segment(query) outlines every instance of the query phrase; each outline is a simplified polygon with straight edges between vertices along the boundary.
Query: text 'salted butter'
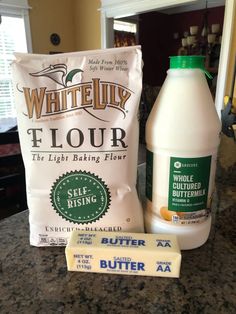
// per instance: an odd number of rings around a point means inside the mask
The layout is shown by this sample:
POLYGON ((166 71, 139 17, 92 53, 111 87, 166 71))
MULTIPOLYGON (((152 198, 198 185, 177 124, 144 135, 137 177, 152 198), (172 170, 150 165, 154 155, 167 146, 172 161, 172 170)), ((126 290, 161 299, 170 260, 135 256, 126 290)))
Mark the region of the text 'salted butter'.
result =
POLYGON ((170 235, 131 233, 97 232, 91 232, 73 231, 66 249, 66 254, 67 266, 69 271, 78 271, 104 273, 109 273, 127 275, 156 276, 167 277, 179 277, 180 273, 181 255, 176 236, 170 235))

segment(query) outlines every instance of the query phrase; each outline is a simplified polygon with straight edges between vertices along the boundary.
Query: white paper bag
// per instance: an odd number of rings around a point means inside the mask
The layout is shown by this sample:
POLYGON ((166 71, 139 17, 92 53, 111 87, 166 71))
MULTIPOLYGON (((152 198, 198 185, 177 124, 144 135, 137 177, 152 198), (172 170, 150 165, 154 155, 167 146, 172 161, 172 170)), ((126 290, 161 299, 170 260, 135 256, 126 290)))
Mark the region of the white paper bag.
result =
POLYGON ((141 56, 140 46, 52 55, 15 54, 16 58, 12 65, 19 134, 23 158, 25 166, 30 226, 30 243, 35 246, 66 245, 70 232, 75 229, 82 230, 115 231, 143 232, 143 215, 135 187, 136 181, 138 145, 138 124, 137 115, 142 85, 141 56))

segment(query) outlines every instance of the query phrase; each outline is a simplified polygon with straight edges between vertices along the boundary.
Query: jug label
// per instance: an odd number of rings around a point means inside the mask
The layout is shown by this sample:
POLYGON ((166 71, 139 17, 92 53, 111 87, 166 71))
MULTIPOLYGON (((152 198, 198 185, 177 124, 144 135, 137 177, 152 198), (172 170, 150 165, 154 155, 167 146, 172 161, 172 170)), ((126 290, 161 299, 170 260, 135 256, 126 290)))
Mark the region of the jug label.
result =
POLYGON ((158 218, 172 224, 184 225, 197 224, 203 222, 209 217, 214 185, 213 180, 215 174, 216 162, 216 154, 200 157, 172 157, 164 152, 152 152, 151 149, 147 151, 146 176, 146 185, 147 211, 152 212, 158 218))
POLYGON ((187 158, 171 157, 170 160, 169 185, 168 202, 168 208, 170 211, 181 212, 193 212, 208 208, 207 207, 208 189, 209 183, 211 164, 211 156, 207 156, 205 157, 191 158, 187 158))

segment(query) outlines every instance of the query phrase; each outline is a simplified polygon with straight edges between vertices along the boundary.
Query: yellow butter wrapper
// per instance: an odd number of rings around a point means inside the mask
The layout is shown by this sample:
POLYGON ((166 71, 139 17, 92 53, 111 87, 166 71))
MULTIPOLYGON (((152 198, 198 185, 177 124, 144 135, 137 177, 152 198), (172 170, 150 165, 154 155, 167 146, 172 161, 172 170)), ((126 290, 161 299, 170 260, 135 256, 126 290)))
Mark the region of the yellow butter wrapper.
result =
POLYGON ((69 271, 75 271, 105 273, 128 275, 154 276, 167 277, 179 277, 180 273, 181 259, 181 254, 176 236, 172 235, 158 234, 130 233, 101 232, 87 231, 75 231, 71 232, 71 236, 65 250, 67 263, 67 267, 69 271))

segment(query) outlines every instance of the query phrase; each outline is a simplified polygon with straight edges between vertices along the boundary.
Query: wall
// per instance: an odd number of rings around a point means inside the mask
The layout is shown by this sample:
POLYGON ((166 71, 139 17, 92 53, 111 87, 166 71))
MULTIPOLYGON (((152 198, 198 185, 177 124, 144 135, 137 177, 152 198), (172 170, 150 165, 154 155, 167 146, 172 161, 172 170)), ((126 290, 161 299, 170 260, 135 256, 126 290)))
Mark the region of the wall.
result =
POLYGON ((143 58, 144 62, 143 73, 143 78, 144 82, 150 85, 157 86, 161 86, 166 76, 166 72, 168 68, 170 51, 169 44, 171 40, 171 34, 169 25, 169 16, 158 12, 152 12, 150 13, 144 13, 139 16, 139 42, 142 47, 143 58))
MULTIPOLYGON (((226 86, 226 95, 229 95, 231 90, 231 83, 233 80, 234 70, 236 54, 236 5, 235 8, 234 17, 235 17, 233 22, 234 22, 232 39, 232 43, 230 51, 230 56, 228 68, 228 78, 226 86)), ((235 90, 234 96, 236 99, 236 88, 235 90)))
POLYGON ((35 53, 66 52, 80 50, 84 50, 100 48, 101 43, 100 22, 100 13, 98 9, 100 6, 100 0, 43 0, 29 0, 29 4, 32 8, 29 15, 30 19, 33 52, 35 53), (52 45, 50 41, 50 35, 53 33, 58 33, 61 38, 61 43, 57 46, 52 45))
POLYGON ((75 7, 74 11, 75 15, 76 39, 76 50, 84 50, 97 49, 101 48, 101 36, 100 15, 100 11, 97 10, 100 8, 100 0, 75 0, 75 7))
MULTIPOLYGON (((144 61, 144 82, 153 85, 161 86, 166 75, 166 72, 169 66, 169 55, 177 55, 178 50, 181 46, 181 39, 185 30, 189 31, 189 27, 193 25, 197 25, 201 28, 203 20, 203 16, 204 10, 196 10, 198 11, 187 12, 169 15, 158 12, 145 13, 140 15, 139 32, 139 41, 142 46, 144 61), (178 32, 180 36, 178 40, 173 39, 173 33, 178 32)), ((224 7, 218 7, 209 9, 208 21, 209 25, 218 23, 222 26, 223 25, 224 11, 224 7)))
MULTIPOLYGON (((181 37, 183 37, 183 34, 185 30, 189 31, 189 27, 194 25, 198 25, 199 28, 198 35, 200 38, 200 29, 202 28, 203 22, 203 18, 205 11, 206 10, 196 10, 196 11, 180 13, 171 15, 171 21, 172 33, 177 32, 180 34, 180 38, 176 41, 176 45, 178 45, 174 48, 177 49, 181 46, 181 37)), ((220 24, 221 29, 221 33, 222 32, 224 17, 224 6, 220 6, 222 7, 217 7, 208 9, 208 25, 210 26, 213 24, 220 24)))
POLYGON ((43 53, 47 54, 51 51, 57 51, 66 52, 75 50, 76 47, 75 42, 75 22, 73 16, 73 4, 74 0, 39 0, 29 0, 29 4, 32 8, 29 15, 30 19, 33 53, 43 53), (50 34, 57 33, 61 36, 61 42, 59 46, 55 46, 50 43, 50 34), (59 1, 60 5, 57 5, 59 1))

